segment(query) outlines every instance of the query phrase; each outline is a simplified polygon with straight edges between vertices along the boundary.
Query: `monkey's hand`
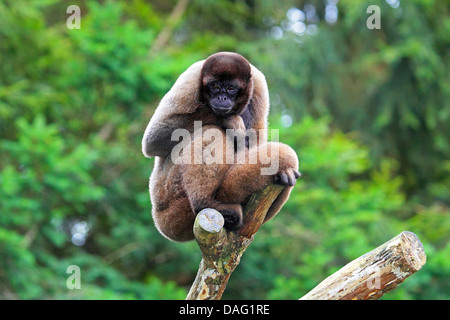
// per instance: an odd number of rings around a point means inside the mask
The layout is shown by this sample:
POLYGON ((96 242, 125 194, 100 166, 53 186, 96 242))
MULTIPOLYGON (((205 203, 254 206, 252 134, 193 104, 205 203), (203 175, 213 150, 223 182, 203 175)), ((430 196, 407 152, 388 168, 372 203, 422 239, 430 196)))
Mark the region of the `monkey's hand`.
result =
POLYGON ((237 115, 234 115, 224 118, 222 125, 225 129, 243 130, 241 131, 243 132, 247 131, 246 130, 244 122, 241 116, 237 115))
POLYGON ((227 132, 227 138, 232 138, 233 140, 235 152, 236 152, 242 148, 249 148, 249 140, 247 136, 245 136, 246 128, 243 119, 238 115, 235 115, 228 117, 223 120, 223 127, 226 129, 233 129, 232 135, 230 137, 227 132))

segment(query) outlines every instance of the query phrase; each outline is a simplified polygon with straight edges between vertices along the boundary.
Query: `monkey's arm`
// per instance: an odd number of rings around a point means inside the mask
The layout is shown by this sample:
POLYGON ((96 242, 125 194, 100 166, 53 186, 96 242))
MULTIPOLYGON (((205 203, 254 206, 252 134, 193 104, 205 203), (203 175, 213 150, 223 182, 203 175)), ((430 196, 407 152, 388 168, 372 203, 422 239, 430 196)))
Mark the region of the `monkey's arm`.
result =
POLYGON ((229 129, 233 129, 232 135, 228 136, 228 133, 226 138, 233 138, 234 149, 236 153, 241 147, 249 147, 249 139, 245 135, 246 129, 245 124, 241 116, 237 115, 233 115, 226 118, 222 119, 221 125, 225 130, 229 129), (243 144, 239 144, 242 140, 243 144))
POLYGON ((228 129, 240 130, 245 131, 246 129, 244 122, 241 116, 237 115, 234 115, 227 117, 222 120, 222 124, 223 128, 228 129))
POLYGON ((162 120, 154 123, 150 122, 145 132, 142 142, 142 151, 146 157, 151 157, 155 156, 164 157, 168 156, 175 145, 179 143, 179 140, 172 141, 172 134, 176 129, 180 128, 184 128, 187 126, 184 123, 185 117, 182 115, 174 115, 168 119, 162 120))
POLYGON ((181 74, 173 86, 163 98, 160 103, 146 128, 142 142, 142 151, 146 157, 158 156, 163 157, 167 156, 178 142, 176 141, 171 141, 172 132, 177 129, 186 128, 187 115, 191 114, 195 111, 199 104, 200 76, 202 66, 204 61, 199 61, 190 66, 186 71, 181 74))

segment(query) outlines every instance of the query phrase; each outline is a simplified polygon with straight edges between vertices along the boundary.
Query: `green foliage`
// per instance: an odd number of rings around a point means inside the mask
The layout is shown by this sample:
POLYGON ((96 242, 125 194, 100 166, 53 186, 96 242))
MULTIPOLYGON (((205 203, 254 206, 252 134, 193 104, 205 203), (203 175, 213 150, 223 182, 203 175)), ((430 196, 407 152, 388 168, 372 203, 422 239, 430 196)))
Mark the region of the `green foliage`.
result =
MULTIPOLYGON (((0 160, 0 247, 0 297, 35 298, 128 298, 137 299, 179 298, 185 296, 186 291, 146 273, 154 263, 151 257, 163 247, 164 241, 152 227, 147 188, 148 164, 140 153, 141 131, 150 115, 144 115, 144 105, 167 90, 176 76, 187 64, 181 60, 163 64, 148 65, 145 60, 151 33, 130 21, 121 26, 124 4, 109 2, 103 6, 89 2, 90 15, 83 20, 83 29, 78 33, 45 24, 46 19, 40 8, 51 4, 37 1, 25 4, 14 1, 0 5, 0 15, 17 18, 2 20, 5 25, 1 32, 2 57, 12 62, 0 66, 2 88, 0 93, 1 133, 0 148, 2 156, 0 160), (72 292, 65 287, 66 267, 77 263, 82 269, 82 281, 85 285, 80 292, 72 292), (81 248, 75 247, 71 242, 77 222, 87 226, 87 243, 81 248), (19 54, 26 50, 26 59, 19 54), (123 262, 123 255, 132 258, 123 262), (136 165, 129 166, 131 157, 136 165), (116 28, 111 34, 111 26, 116 28), (20 23, 24 19, 29 23, 20 23)), ((169 257, 179 249, 167 249, 169 257)))
MULTIPOLYGON (((39 116, 32 123, 28 123, 22 118, 16 121, 18 134, 17 141, 4 140, 0 146, 4 157, 3 161, 5 165, 1 175, 1 186, 2 210, 10 214, 1 214, 0 223, 26 229, 34 224, 41 224, 49 221, 53 218, 58 219, 64 216, 69 203, 72 214, 84 215, 86 211, 85 203, 101 199, 104 193, 103 188, 96 186, 89 172, 94 162, 98 156, 96 152, 84 144, 79 144, 75 149, 68 151, 63 139, 57 135, 58 130, 55 125, 46 125, 43 116, 39 116)), ((55 246, 60 243, 58 236, 53 236, 55 246)), ((48 232, 53 235, 51 227, 48 232)))
MULTIPOLYGON (((290 216, 287 224, 284 220, 278 227, 289 236, 285 249, 281 252, 289 252, 293 243, 302 243, 302 247, 296 248, 292 252, 301 252, 287 269, 284 258, 278 257, 282 262, 280 269, 271 271, 277 275, 274 280, 274 286, 267 297, 275 299, 289 299, 293 297, 300 297, 328 276, 350 261, 367 252, 404 230, 414 230, 425 243, 427 252, 440 251, 439 247, 450 245, 445 235, 450 232, 449 224, 445 223, 440 226, 441 232, 435 236, 436 226, 432 226, 433 222, 442 221, 443 215, 448 215, 448 209, 442 208, 441 215, 432 209, 433 213, 416 212, 407 222, 398 214, 406 205, 404 196, 401 191, 402 179, 393 176, 396 166, 394 161, 385 160, 379 169, 374 167, 369 158, 369 150, 340 132, 330 132, 328 120, 323 119, 316 121, 307 116, 299 123, 290 128, 283 140, 297 147, 304 173, 300 182, 294 189, 289 201, 281 214, 290 216), (333 161, 321 161, 324 157, 333 161)), ((427 291, 426 279, 430 279, 434 269, 438 268, 439 262, 431 260, 421 272, 414 276, 416 281, 407 281, 406 290, 401 287, 396 292, 397 298, 418 298, 427 291)), ((430 292, 428 297, 441 298, 445 295, 430 292)))
POLYGON ((371 30, 365 27, 368 15, 362 14, 373 1, 339 1, 339 12, 343 12, 337 24, 305 22, 318 28, 319 32, 313 36, 300 36, 288 32, 275 48, 271 42, 261 44, 263 50, 271 50, 274 61, 265 65, 271 87, 282 97, 281 104, 297 117, 307 114, 316 115, 331 115, 334 123, 346 132, 355 130, 359 131, 364 142, 371 145, 371 155, 380 163, 384 156, 394 157, 399 165, 398 169, 405 182, 404 188, 408 196, 423 192, 423 186, 443 179, 447 175, 441 164, 450 152, 449 139, 450 102, 449 77, 449 8, 437 1, 403 1, 399 8, 392 8, 387 2, 379 1, 382 22, 380 30, 371 30), (446 37, 441 32, 448 32, 446 37))
POLYGON ((392 299, 449 299, 450 255, 448 129, 450 110, 448 67, 450 23, 448 8, 436 0, 402 1, 397 9, 381 0, 382 30, 368 30, 365 25, 369 1, 338 1, 338 20, 332 24, 325 20, 327 1, 191 1, 160 50, 149 56, 151 46, 164 29, 176 1, 78 1, 82 11, 81 30, 66 29, 66 3, 50 0, 5 0, 0 6, 0 299, 184 299, 202 258, 195 242, 180 244, 167 241, 153 227, 147 183, 153 161, 143 157, 140 150, 143 131, 156 105, 178 77, 190 64, 220 50, 239 51, 267 75, 271 97, 272 128, 280 128, 280 140, 298 151, 302 176, 283 210, 274 220, 264 225, 231 278, 223 298, 244 299, 297 299, 338 268, 407 229, 416 233, 423 242, 428 258, 426 266, 385 298, 392 299), (69 265, 80 266, 82 290, 69 290, 66 285, 69 265), (305 33, 296 32, 287 10, 294 8, 303 9, 305 33), (286 119, 294 123, 285 128, 286 119))

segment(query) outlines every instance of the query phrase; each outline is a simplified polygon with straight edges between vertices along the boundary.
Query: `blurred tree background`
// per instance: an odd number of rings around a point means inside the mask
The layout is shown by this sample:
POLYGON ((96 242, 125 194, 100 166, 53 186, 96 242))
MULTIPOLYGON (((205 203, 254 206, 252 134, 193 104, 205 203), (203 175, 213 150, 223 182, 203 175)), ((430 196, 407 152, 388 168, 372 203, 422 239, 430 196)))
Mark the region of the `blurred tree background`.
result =
POLYGON ((161 98, 187 66, 217 51, 234 51, 243 54, 266 75, 271 96, 271 127, 280 129, 280 141, 290 144, 299 154, 302 176, 280 215, 262 228, 229 281, 223 299, 297 299, 343 265, 406 230, 416 233, 424 244, 428 259, 424 268, 384 298, 389 299, 450 299, 449 131, 450 107, 449 55, 450 51, 450 3, 442 0, 279 0, 150 0, 108 1, 0 0, 0 299, 184 299, 197 270, 201 255, 196 243, 173 243, 160 236, 153 225, 147 185, 153 162, 141 154, 141 139, 146 125, 161 98), (81 290, 68 290, 66 267, 77 264, 81 270, 81 290), (368 30, 366 7, 376 4, 381 9, 381 29, 368 30), (67 6, 78 5, 81 9, 81 29, 67 29, 67 6))

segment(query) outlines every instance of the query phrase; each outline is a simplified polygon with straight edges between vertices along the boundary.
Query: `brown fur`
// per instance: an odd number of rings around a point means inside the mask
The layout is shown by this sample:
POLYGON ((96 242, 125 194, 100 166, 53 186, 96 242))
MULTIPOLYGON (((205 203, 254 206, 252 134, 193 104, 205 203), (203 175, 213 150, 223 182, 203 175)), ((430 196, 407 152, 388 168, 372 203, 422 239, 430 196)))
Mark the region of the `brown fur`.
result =
POLYGON ((269 109, 268 90, 264 75, 241 56, 234 53, 218 53, 203 61, 197 62, 182 74, 171 89, 162 100, 146 129, 143 140, 143 152, 147 157, 156 156, 155 166, 150 179, 150 193, 154 220, 157 228, 168 239, 176 241, 186 241, 194 239, 192 229, 196 214, 203 208, 214 208, 231 220, 239 216, 239 221, 234 225, 237 229, 242 218, 242 207, 250 195, 272 183, 287 185, 269 210, 265 222, 277 213, 288 198, 297 177, 298 161, 296 154, 289 146, 281 143, 267 142, 267 117, 269 109), (206 141, 200 136, 191 135, 191 157, 194 157, 193 147, 198 142, 202 147, 202 152, 211 142, 220 146, 226 145, 225 129, 258 129, 258 145, 238 151, 245 153, 245 159, 271 145, 279 148, 273 148, 269 156, 272 160, 279 159, 279 169, 276 175, 261 175, 261 168, 271 166, 260 163, 250 164, 248 160, 243 164, 226 164, 225 151, 223 164, 206 164, 208 159, 204 156, 202 164, 174 164, 170 154, 173 147, 179 142, 170 142, 172 131, 182 127, 192 132, 194 120, 203 120, 203 132, 209 129, 216 129, 221 138, 213 141, 206 141), (207 97, 204 88, 207 82, 224 76, 238 84, 242 91, 235 103, 232 114, 222 117, 215 115, 205 101, 207 97), (244 112, 246 115, 248 128, 243 123, 244 112))

